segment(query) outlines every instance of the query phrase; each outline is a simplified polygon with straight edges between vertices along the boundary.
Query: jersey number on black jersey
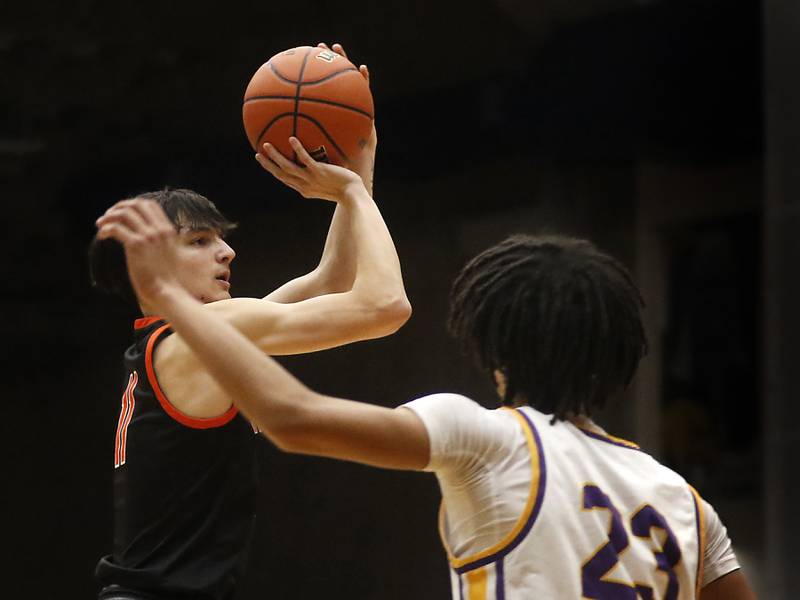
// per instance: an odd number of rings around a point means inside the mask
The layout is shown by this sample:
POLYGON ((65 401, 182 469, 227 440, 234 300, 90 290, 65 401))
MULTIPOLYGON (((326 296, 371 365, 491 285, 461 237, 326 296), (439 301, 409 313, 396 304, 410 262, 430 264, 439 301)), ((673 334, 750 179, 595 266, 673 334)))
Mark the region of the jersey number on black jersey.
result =
POLYGON ((115 469, 125 464, 126 460, 127 430, 132 418, 135 406, 135 400, 134 391, 138 382, 138 373, 134 370, 129 376, 128 383, 122 397, 121 407, 115 441, 115 469))

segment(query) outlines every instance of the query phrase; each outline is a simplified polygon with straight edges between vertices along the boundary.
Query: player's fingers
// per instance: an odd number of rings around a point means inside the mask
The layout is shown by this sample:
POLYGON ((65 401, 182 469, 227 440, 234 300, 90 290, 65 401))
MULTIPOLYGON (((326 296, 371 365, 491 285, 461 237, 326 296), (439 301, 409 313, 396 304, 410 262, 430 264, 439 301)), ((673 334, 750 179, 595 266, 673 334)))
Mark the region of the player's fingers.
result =
POLYGON ((270 143, 263 144, 264 151, 269 159, 273 161, 277 166, 283 170, 293 174, 297 169, 296 165, 282 154, 270 143))
POLYGON ((120 214, 120 211, 132 211, 143 216, 147 222, 148 219, 141 212, 141 206, 145 203, 154 201, 134 198, 119 201, 107 209, 103 216, 111 216, 120 214))
POLYGON ((141 211, 157 234, 165 236, 175 234, 176 230, 175 226, 169 219, 161 206, 153 201, 149 201, 141 203, 141 211))
POLYGON ((108 211, 97 221, 98 227, 108 223, 122 223, 129 229, 138 233, 142 233, 149 227, 132 203, 128 203, 124 205, 117 205, 108 211))
POLYGON ((118 222, 110 222, 98 228, 97 238, 101 240, 108 239, 115 239, 126 247, 139 242, 140 238, 132 231, 122 223, 118 222))
POLYGON ((259 153, 256 154, 256 158, 263 168, 269 172, 277 179, 288 186, 297 189, 296 186, 300 184, 301 180, 284 171, 269 158, 259 153))
POLYGON ((296 137, 290 137, 289 142, 295 152, 296 152, 299 162, 307 168, 313 170, 319 165, 308 153, 296 137))
POLYGON ((367 66, 363 64, 359 66, 359 71, 368 83, 370 82, 370 75, 369 70, 367 66))
POLYGON ((158 206, 155 201, 148 199, 134 199, 127 207, 132 213, 137 215, 148 227, 152 227, 156 226, 153 214, 150 209, 153 206, 158 206))
POLYGON ((256 158, 265 170, 269 171, 272 175, 285 183, 292 182, 296 183, 302 180, 304 176, 302 169, 287 159, 271 145, 265 144, 265 152, 268 156, 260 153, 256 155, 256 158))
POLYGON ((346 52, 343 47, 340 43, 337 42, 333 44, 331 49, 338 54, 339 54, 345 58, 347 58, 347 56, 346 52))
POLYGON ((317 44, 317 48, 318 47, 326 49, 329 49, 326 43, 322 42, 321 42, 317 44))
POLYGON ((133 199, 125 199, 116 202, 106 210, 104 214, 108 214, 112 211, 129 206, 133 201, 133 199))

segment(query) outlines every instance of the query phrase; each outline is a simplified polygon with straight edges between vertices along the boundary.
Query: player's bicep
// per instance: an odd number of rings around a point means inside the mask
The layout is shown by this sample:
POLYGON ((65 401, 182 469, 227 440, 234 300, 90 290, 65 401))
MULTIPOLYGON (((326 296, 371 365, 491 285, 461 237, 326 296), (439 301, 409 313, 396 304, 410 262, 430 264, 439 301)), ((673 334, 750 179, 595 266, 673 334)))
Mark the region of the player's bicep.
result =
POLYGON ((738 569, 719 578, 702 588, 700 595, 700 600, 756 600, 756 596, 742 572, 738 569))
POLYGON ((298 409, 298 415, 293 424, 279 431, 268 431, 264 433, 270 437, 285 451, 322 456, 356 462, 384 468, 411 470, 421 470, 428 464, 430 452, 427 431, 421 420, 413 411, 403 408, 392 409, 340 399, 318 396, 316 401, 298 409))

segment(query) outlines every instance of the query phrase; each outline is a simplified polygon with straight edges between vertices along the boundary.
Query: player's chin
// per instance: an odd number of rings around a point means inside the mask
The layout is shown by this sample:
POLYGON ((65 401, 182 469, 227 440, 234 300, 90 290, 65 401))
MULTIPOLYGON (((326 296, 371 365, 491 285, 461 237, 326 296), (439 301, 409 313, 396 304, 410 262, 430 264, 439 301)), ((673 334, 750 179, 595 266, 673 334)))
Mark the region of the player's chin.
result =
POLYGON ((211 303, 223 300, 231 299, 231 295, 228 291, 214 290, 215 291, 204 294, 200 297, 201 302, 206 303, 211 303))

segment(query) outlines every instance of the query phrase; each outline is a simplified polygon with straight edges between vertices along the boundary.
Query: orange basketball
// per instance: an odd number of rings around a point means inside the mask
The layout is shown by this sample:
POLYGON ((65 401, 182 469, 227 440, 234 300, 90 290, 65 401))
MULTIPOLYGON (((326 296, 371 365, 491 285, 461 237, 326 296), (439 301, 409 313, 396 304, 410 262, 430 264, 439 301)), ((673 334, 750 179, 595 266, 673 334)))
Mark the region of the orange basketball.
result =
POLYGON ((315 159, 341 165, 345 161, 359 152, 371 134, 374 111, 373 99, 368 84, 357 68, 346 58, 326 48, 304 46, 284 51, 274 56, 257 70, 246 88, 243 107, 244 127, 251 146, 257 151, 263 151, 262 145, 268 141, 287 157, 295 158, 288 141, 289 136, 296 136, 315 159))

